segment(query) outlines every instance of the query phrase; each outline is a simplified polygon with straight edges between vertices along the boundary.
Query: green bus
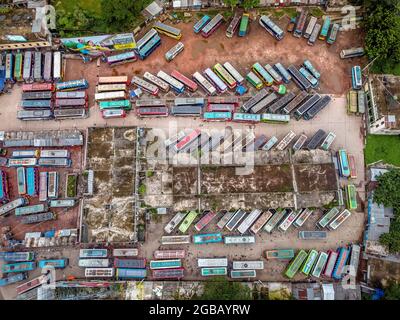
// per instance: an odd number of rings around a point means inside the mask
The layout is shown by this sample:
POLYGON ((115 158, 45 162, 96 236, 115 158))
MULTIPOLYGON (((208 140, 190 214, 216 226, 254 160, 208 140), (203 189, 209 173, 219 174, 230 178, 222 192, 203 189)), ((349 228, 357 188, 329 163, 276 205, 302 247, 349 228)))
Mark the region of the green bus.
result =
POLYGON ((262 81, 254 72, 250 71, 246 76, 246 80, 250 82, 250 84, 254 86, 257 89, 261 89, 263 87, 263 83, 262 81))
POLYGON ((245 13, 242 16, 239 29, 239 34, 238 32, 239 37, 242 37, 246 35, 247 33, 248 26, 249 20, 249 14, 245 13))
POLYGON ((346 188, 347 208, 351 210, 356 210, 357 208, 356 190, 355 186, 351 184, 346 187, 346 188))
POLYGON ((179 227, 179 231, 183 233, 185 233, 188 229, 195 219, 197 217, 198 213, 194 211, 190 211, 187 216, 186 216, 184 220, 179 227))
POLYGON ((132 109, 132 105, 130 101, 128 100, 116 100, 114 101, 101 101, 99 102, 99 106, 100 110, 115 109, 123 109, 127 111, 131 110, 132 109))
POLYGON ((285 272, 285 276, 291 279, 294 277, 306 259, 308 255, 306 251, 302 250, 300 250, 294 259, 294 260, 291 261, 285 272))
POLYGON ((212 267, 210 268, 202 268, 201 271, 201 275, 204 276, 220 276, 227 275, 227 268, 225 267, 212 267))
POLYGON ((308 275, 309 275, 315 262, 316 262, 318 255, 318 251, 314 250, 311 250, 309 253, 307 258, 301 270, 303 274, 308 275))
POLYGON ((17 53, 15 56, 15 64, 14 73, 14 77, 16 81, 21 81, 23 80, 22 73, 23 57, 22 53, 17 53))

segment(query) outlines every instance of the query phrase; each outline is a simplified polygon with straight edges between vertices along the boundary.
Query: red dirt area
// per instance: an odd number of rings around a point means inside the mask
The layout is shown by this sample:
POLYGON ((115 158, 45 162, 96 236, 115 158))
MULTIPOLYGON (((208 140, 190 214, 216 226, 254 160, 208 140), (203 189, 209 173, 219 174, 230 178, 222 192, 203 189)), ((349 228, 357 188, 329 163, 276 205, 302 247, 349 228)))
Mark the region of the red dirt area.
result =
MULTIPOLYGON (((104 62, 98 68, 95 62, 85 64, 78 60, 68 60, 66 75, 67 79, 87 78, 91 85, 90 94, 94 92, 98 74, 104 76, 129 75, 127 76, 140 75, 147 71, 155 73, 162 69, 168 73, 175 69, 188 76, 197 71, 202 71, 218 62, 222 63, 229 61, 243 74, 249 71, 253 63, 258 62, 264 65, 280 62, 286 67, 292 64, 299 66, 305 59, 309 59, 321 73, 320 92, 341 95, 349 89, 351 84, 350 74, 351 66, 360 63, 363 58, 341 60, 338 53, 343 49, 362 45, 362 35, 360 29, 339 33, 336 43, 330 46, 325 42, 318 40, 314 46, 307 45, 307 39, 294 37, 291 33, 286 32, 283 40, 277 41, 259 25, 258 20, 251 23, 249 35, 240 39, 237 35, 232 38, 227 38, 225 34, 228 22, 219 27, 216 32, 206 39, 199 34, 195 34, 192 30, 194 23, 181 23, 173 26, 181 29, 183 36, 180 41, 184 43, 185 49, 172 61, 168 63, 163 55, 178 42, 178 41, 161 34, 162 44, 146 59, 109 68, 104 62)), ((284 17, 277 22, 285 30, 290 19, 284 17)), ((140 39, 148 29, 135 38, 140 39)))
MULTIPOLYGON (((36 224, 21 224, 22 217, 16 217, 13 211, 6 216, 0 219, 0 226, 10 226, 15 238, 21 240, 25 238, 25 233, 30 232, 43 232, 51 230, 74 228, 78 228, 79 206, 76 206, 70 209, 63 208, 51 209, 48 210, 56 213, 57 219, 36 224)), ((82 152, 80 147, 65 147, 56 149, 66 149, 70 151, 72 162, 72 166, 69 168, 64 168, 38 167, 38 180, 40 172, 46 172, 55 171, 59 173, 59 188, 58 190, 59 198, 65 198, 66 180, 67 173, 76 173, 81 171, 82 163, 82 152)), ((16 168, 1 167, 1 169, 6 172, 7 177, 10 200, 14 200, 19 197, 16 172, 16 168)), ((30 205, 40 204, 38 196, 32 197, 24 195, 28 200, 30 205)), ((32 148, 8 148, 8 155, 11 155, 13 150, 33 150, 38 148, 30 147, 32 148)), ((57 148, 46 148, 46 150, 55 149, 57 148)))

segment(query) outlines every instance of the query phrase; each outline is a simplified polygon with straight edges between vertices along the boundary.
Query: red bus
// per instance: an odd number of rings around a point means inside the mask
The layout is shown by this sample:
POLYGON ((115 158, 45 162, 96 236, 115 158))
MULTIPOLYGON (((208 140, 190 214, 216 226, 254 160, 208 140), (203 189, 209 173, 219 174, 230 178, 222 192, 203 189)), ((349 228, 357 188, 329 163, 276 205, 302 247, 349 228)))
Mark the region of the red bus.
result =
POLYGON ((198 129, 196 129, 187 135, 175 145, 175 149, 176 151, 180 151, 191 143, 198 138, 201 133, 202 132, 198 129))
POLYGON ((356 167, 355 163, 355 159, 353 155, 348 154, 349 165, 350 169, 350 178, 355 179, 357 178, 356 167))
POLYGON ((31 84, 24 84, 22 85, 22 89, 24 92, 41 91, 54 91, 54 85, 50 83, 33 83, 31 84))
POLYGON ((217 212, 210 211, 202 217, 194 226, 197 231, 201 231, 207 224, 211 222, 211 220, 217 216, 217 212))
POLYGON ((137 116, 141 117, 152 116, 168 116, 168 107, 141 107, 136 109, 137 116))
POLYGON ((179 72, 175 70, 173 70, 170 75, 185 85, 191 92, 195 92, 198 88, 198 85, 193 81, 188 78, 179 72))
POLYGON ((39 286, 43 284, 45 280, 45 277, 42 275, 38 277, 31 280, 20 285, 16 287, 17 294, 22 294, 39 286))
POLYGON ((208 97, 208 103, 211 104, 234 104, 236 107, 239 106, 239 97, 235 96, 214 96, 212 97, 208 97))

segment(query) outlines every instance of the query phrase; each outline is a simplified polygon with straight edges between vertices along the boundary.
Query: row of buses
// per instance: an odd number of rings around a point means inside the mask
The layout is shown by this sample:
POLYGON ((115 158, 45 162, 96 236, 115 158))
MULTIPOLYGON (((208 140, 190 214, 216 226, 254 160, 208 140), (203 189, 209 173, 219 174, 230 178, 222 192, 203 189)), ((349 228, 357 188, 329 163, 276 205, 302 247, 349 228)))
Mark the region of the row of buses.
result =
POLYGON ((61 52, 57 51, 48 51, 43 53, 39 51, 30 51, 20 52, 18 52, 5 54, 5 78, 7 82, 24 82, 28 83, 37 82, 56 82, 62 80, 63 76, 63 58, 61 52))

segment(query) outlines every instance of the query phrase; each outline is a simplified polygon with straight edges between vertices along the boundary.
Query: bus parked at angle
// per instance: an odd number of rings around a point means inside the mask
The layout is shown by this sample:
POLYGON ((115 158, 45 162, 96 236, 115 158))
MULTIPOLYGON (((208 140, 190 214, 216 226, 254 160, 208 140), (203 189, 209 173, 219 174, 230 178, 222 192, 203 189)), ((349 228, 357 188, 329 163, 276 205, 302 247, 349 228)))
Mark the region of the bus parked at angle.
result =
POLYGON ((1 256, 0 257, 2 257, 4 261, 11 262, 16 262, 33 261, 35 258, 35 253, 33 252, 2 252, 3 255, 1 256))
POLYGON ((246 76, 246 80, 257 89, 259 90, 260 89, 263 87, 263 83, 262 81, 254 72, 250 71, 246 76))
POLYGON ((336 217, 339 212, 338 208, 334 207, 331 209, 325 214, 322 217, 317 223, 317 228, 324 228, 328 226, 331 221, 336 217))
POLYGON ((134 248, 116 248, 118 249, 113 249, 112 255, 114 256, 112 257, 134 257, 138 256, 138 249, 134 248))
POLYGON ((145 269, 127 269, 117 268, 116 271, 116 278, 119 279, 144 279, 147 275, 147 270, 145 269))
POLYGON ((331 31, 327 40, 328 45, 329 44, 333 44, 336 40, 337 36, 340 26, 338 23, 334 23, 331 29, 331 31))
POLYGON ((272 136, 264 145, 262 148, 262 150, 267 151, 271 150, 278 141, 278 139, 274 136, 272 136))
POLYGON ((121 109, 110 109, 106 110, 103 110, 102 112, 102 116, 104 119, 121 118, 125 118, 127 115, 126 111, 121 109))
POLYGON ((227 223, 225 226, 229 231, 235 230, 234 229, 239 223, 246 214, 247 213, 243 210, 240 209, 235 212, 235 213, 227 223))
POLYGON ((175 215, 170 221, 164 228, 164 231, 168 234, 170 234, 179 224, 184 218, 185 217, 187 213, 183 212, 179 212, 175 214, 175 215))
POLYGON ((131 81, 131 84, 135 85, 145 91, 155 96, 157 96, 159 92, 159 88, 156 86, 136 76, 134 76, 131 81))
POLYGON ((304 66, 313 76, 315 78, 318 80, 320 79, 320 74, 315 68, 309 60, 305 60, 303 64, 304 66))
POLYGON ((184 84, 184 85, 189 91, 193 92, 197 91, 198 87, 196 83, 185 76, 179 72, 175 70, 174 69, 171 73, 171 76, 180 82, 184 84))
POLYGON ((292 131, 290 131, 278 144, 276 147, 276 150, 282 151, 286 149, 289 144, 293 141, 296 136, 296 134, 292 131))
POLYGON ((286 214, 286 216, 280 224, 279 223, 278 229, 283 232, 286 232, 290 227, 296 219, 299 216, 300 212, 299 210, 285 209, 286 211, 285 216, 286 214))
POLYGON ((23 80, 22 74, 23 62, 23 57, 22 53, 16 53, 15 56, 14 74, 14 79, 19 82, 23 80))
POLYGON ((35 158, 21 158, 15 159, 11 158, 7 160, 9 161, 8 162, 7 166, 10 167, 31 166, 36 166, 37 164, 37 159, 35 158))
POLYGON ((120 83, 118 84, 101 84, 97 85, 97 91, 98 93, 102 92, 117 91, 126 91, 127 87, 128 86, 124 83, 120 83))
POLYGON ((23 92, 22 95, 22 100, 38 100, 51 99, 52 97, 52 92, 50 91, 37 91, 35 92, 23 92))
POLYGON ((47 204, 38 204, 34 205, 21 207, 15 209, 15 214, 16 216, 20 216, 32 214, 40 213, 44 212, 48 210, 48 208, 47 204))
POLYGON ((274 68, 282 77, 283 82, 287 84, 291 81, 292 77, 291 76, 285 67, 280 63, 276 63, 274 66, 274 68))
POLYGON ((62 59, 61 52, 57 51, 53 52, 53 81, 58 82, 56 81, 60 81, 63 78, 62 73, 63 72, 62 59))
POLYGON ((107 258, 108 254, 108 250, 106 249, 81 249, 79 253, 79 258, 107 258))
POLYGON ((312 32, 307 43, 309 45, 313 47, 317 39, 322 26, 318 23, 316 23, 312 32))
POLYGON ((131 102, 128 100, 116 100, 114 101, 101 101, 99 102, 99 106, 100 110, 113 109, 118 109, 131 110, 132 108, 131 102))
POLYGON ((152 28, 149 32, 144 35, 138 42, 137 40, 137 49, 139 57, 142 60, 146 59, 154 50, 161 45, 161 39, 156 30, 152 28))
POLYGON ((53 67, 52 69, 53 59, 53 55, 51 51, 47 51, 44 55, 44 60, 43 77, 44 81, 49 82, 53 81, 52 73, 53 67))
POLYGON ((336 134, 330 131, 324 140, 321 145, 321 149, 328 151, 329 149, 336 137, 336 134))
POLYGON ((263 270, 264 268, 264 262, 262 261, 233 261, 233 265, 232 266, 234 270, 263 270))
POLYGON ((282 76, 269 64, 266 64, 264 67, 268 74, 272 76, 273 79, 275 84, 282 84, 283 80, 282 76))
POLYGON ((274 80, 269 74, 262 66, 262 65, 257 62, 258 63, 253 64, 252 69, 252 70, 263 82, 265 84, 268 86, 270 86, 273 84, 274 80))
POLYGON ((2 269, 2 273, 11 273, 24 272, 31 271, 35 269, 36 269, 36 263, 34 262, 22 262, 18 263, 8 264, 3 264, 2 269))
POLYGON ((309 253, 307 258, 302 268, 301 272, 306 275, 309 275, 318 257, 318 251, 314 250, 311 250, 309 253))
POLYGON ((99 77, 98 80, 98 84, 116 84, 123 83, 127 85, 129 84, 128 77, 129 76, 112 76, 108 77, 99 77))
POLYGON ((203 120, 206 121, 230 121, 232 118, 232 112, 218 112, 214 111, 212 112, 204 112, 203 115, 203 120))
POLYGON ((64 269, 67 265, 68 267, 68 258, 64 258, 60 259, 56 259, 44 260, 39 260, 38 263, 38 267, 42 269, 46 267, 53 267, 56 269, 64 269))
POLYGON ((137 59, 137 57, 134 51, 129 51, 127 52, 121 53, 116 55, 112 55, 107 57, 106 60, 107 63, 110 67, 126 63, 135 62, 137 59))
POLYGON ((85 268, 85 277, 88 278, 110 278, 114 276, 114 268, 85 268))
POLYGON ((136 114, 140 117, 164 117, 168 116, 168 108, 166 107, 142 107, 136 109, 136 114))
POLYGON ((42 91, 53 91, 54 89, 54 88, 53 84, 47 83, 33 83, 31 84, 23 84, 22 87, 23 92, 27 92, 42 91))
POLYGON ((272 217, 271 217, 265 225, 263 229, 265 231, 269 233, 271 233, 273 230, 280 222, 284 217, 286 213, 286 210, 280 210, 270 209, 273 213, 272 217))
POLYGON ((17 274, 6 277, 0 279, 0 287, 5 286, 22 281, 23 280, 27 279, 27 274, 23 273, 17 273, 17 274))
POLYGON ((218 92, 221 93, 222 93, 226 92, 228 88, 226 84, 209 68, 206 68, 203 73, 206 78, 216 87, 218 92))
POLYGON ((36 288, 40 286, 46 282, 46 278, 44 275, 40 275, 40 276, 26 282, 22 284, 17 286, 16 289, 17 294, 20 295, 28 291, 36 288))
POLYGON ((323 23, 320 35, 319 34, 319 39, 324 41, 328 35, 329 28, 330 26, 331 20, 329 16, 326 16, 323 23))
POLYGON ((163 92, 168 92, 170 88, 170 85, 164 81, 159 78, 148 72, 145 72, 143 76, 144 79, 159 87, 163 92))
MULTIPOLYGON (((272 103, 279 98, 278 97, 276 93, 272 92, 272 93, 268 95, 265 99, 262 100, 251 108, 250 111, 252 113, 260 113, 265 111, 271 103, 272 103)), ((264 118, 264 122, 272 122, 274 118, 275 115, 271 116, 267 116, 264 118)), ((278 122, 281 120, 283 120, 287 117, 285 116, 281 119, 278 118, 280 117, 276 117, 276 121, 278 122)))
POLYGON ((229 73, 221 64, 217 63, 218 64, 214 65, 213 70, 221 79, 222 80, 228 85, 229 89, 233 90, 236 87, 237 83, 236 81, 229 73))
POLYGON ((304 240, 317 240, 326 239, 327 235, 327 232, 325 231, 299 231, 298 238, 304 240))
POLYGON ((204 212, 203 213, 203 217, 195 224, 194 228, 198 231, 200 231, 205 227, 216 217, 218 213, 215 211, 208 211, 204 212))
POLYGON ((350 171, 348 158, 347 153, 344 149, 340 149, 337 153, 339 161, 339 171, 341 176, 344 177, 350 177, 350 171))
POLYGON ((307 18, 307 13, 305 9, 300 9, 300 11, 297 19, 295 28, 293 34, 293 36, 300 38, 303 34, 304 29, 307 18))
POLYGON ((195 244, 199 244, 218 243, 223 242, 222 234, 220 233, 213 233, 211 234, 204 234, 194 235, 193 238, 193 243, 195 244))
POLYGON ((142 269, 146 268, 146 259, 125 259, 115 258, 114 261, 114 267, 117 268, 125 268, 142 269))
MULTIPOLYGON (((189 134, 182 138, 174 147, 175 151, 180 151, 184 148, 192 143, 200 136, 201 132, 199 129, 195 129, 189 134)), ((197 216, 197 213, 196 214, 197 216)))
POLYGON ((303 36, 308 39, 311 35, 316 23, 318 19, 316 17, 312 16, 311 17, 308 24, 303 36))
POLYGON ((227 275, 227 268, 225 267, 211 267, 209 268, 201 268, 201 276, 222 276, 227 275))
POLYGON ((244 234, 253 224, 259 217, 261 215, 262 211, 258 209, 255 209, 249 213, 241 223, 238 227, 237 230, 242 234, 244 234))
POLYGON ((307 208, 303 208, 305 209, 299 209, 300 213, 300 214, 296 220, 293 224, 295 228, 301 227, 310 216, 313 212, 313 211, 307 208))
POLYGON ((265 98, 270 93, 265 89, 261 89, 257 94, 253 96, 242 105, 242 108, 244 112, 249 112, 253 106, 254 106, 265 98))
POLYGON ((272 216, 273 214, 274 213, 270 210, 266 210, 268 211, 264 211, 258 218, 250 229, 254 234, 257 234, 263 227, 272 216))
POLYGON ((278 40, 282 40, 284 36, 284 31, 278 26, 268 17, 264 15, 262 15, 259 20, 259 24, 269 33, 276 39, 278 40))
MULTIPOLYGON (((228 38, 232 38, 235 34, 235 33, 238 28, 240 21, 241 18, 239 13, 236 12, 226 31, 226 35, 228 38)), ((240 37, 240 32, 239 35, 240 37)))
POLYGON ((6 55, 5 65, 6 67, 5 80, 9 82, 13 82, 14 80, 13 71, 14 73, 14 55, 11 53, 7 54, 6 55))
POLYGON ((185 86, 180 82, 163 71, 161 70, 157 73, 157 77, 158 77, 170 85, 173 90, 178 94, 183 93, 185 88, 185 86))
POLYGON ((208 267, 227 267, 228 265, 228 259, 226 258, 198 258, 197 261, 197 265, 199 268, 208 267))
POLYGON ((356 190, 355 186, 351 184, 348 184, 346 188, 346 202, 347 208, 351 210, 355 210, 357 209, 357 205, 356 190))
POLYGON ((67 158, 39 158, 38 162, 38 166, 49 167, 70 167, 72 162, 71 159, 67 158))
POLYGON ((55 172, 53 171, 48 173, 48 183, 47 192, 48 198, 53 199, 58 198, 58 180, 59 176, 58 172, 55 172))
POLYGON ((349 154, 348 157, 350 169, 350 178, 355 179, 357 178, 356 167, 355 163, 355 159, 354 156, 349 154))
POLYGON ((286 274, 284 275, 290 279, 291 279, 295 276, 300 269, 303 264, 307 258, 308 256, 307 252, 303 250, 300 250, 297 254, 295 258, 291 261, 286 270, 284 274, 286 274))
POLYGON ((206 38, 208 38, 211 34, 215 32, 220 25, 222 24, 223 20, 224 20, 222 15, 221 14, 217 14, 217 15, 213 17, 209 23, 201 30, 201 35, 206 38))
POLYGON ((179 42, 169 50, 167 51, 165 55, 165 59, 169 62, 173 60, 178 54, 184 50, 184 44, 181 42, 179 42))
POLYGON ((292 147, 293 152, 294 151, 297 151, 301 149, 308 138, 305 134, 301 134, 299 138, 297 140, 292 147))
POLYGON ((295 110, 294 115, 296 119, 296 120, 300 120, 308 110, 318 102, 321 98, 322 97, 318 94, 316 93, 312 95, 306 100, 295 110))
POLYGON ((50 120, 53 118, 53 114, 51 110, 21 110, 17 111, 17 117, 19 120, 28 121, 48 120, 50 120))
POLYGON ((351 216, 351 212, 348 210, 346 209, 340 213, 327 227, 331 230, 335 230, 346 220, 351 216))
POLYGON ((265 256, 267 260, 275 259, 284 260, 289 260, 295 257, 295 253, 293 249, 275 249, 277 250, 273 250, 265 251, 265 256))
POLYGON ((362 88, 362 77, 361 70, 360 66, 356 66, 352 67, 352 74, 351 72, 352 78, 352 87, 354 90, 358 90, 362 88))
POLYGON ((149 265, 151 270, 163 269, 180 268, 182 267, 182 263, 181 259, 173 259, 171 260, 151 260, 149 265))
POLYGON ((193 28, 193 30, 196 34, 200 32, 206 25, 211 19, 208 15, 204 15, 199 21, 197 21, 193 28))
POLYGON ((33 52, 31 51, 25 51, 24 56, 23 75, 23 80, 26 82, 30 82, 33 80, 32 73, 32 67, 33 61, 32 56, 33 52))
POLYGON ((223 66, 228 73, 235 79, 238 84, 243 84, 244 80, 243 76, 228 62, 225 62, 223 65, 223 66))
POLYGON ((154 255, 155 259, 181 259, 185 258, 186 253, 185 250, 156 250, 155 252, 154 250, 154 255))
POLYGON ((52 208, 67 208, 75 206, 76 203, 74 199, 59 199, 57 200, 53 200, 49 201, 49 207, 52 208))
POLYGON ((56 90, 59 91, 69 91, 86 89, 90 86, 89 85, 86 79, 82 79, 78 80, 73 80, 64 82, 60 82, 56 83, 56 90))
POLYGON ((324 272, 323 270, 323 275, 330 278, 332 275, 333 270, 335 266, 338 256, 338 252, 333 251, 329 250, 328 253, 328 260, 325 267, 324 272))
POLYGON ((332 278, 339 280, 343 277, 344 270, 343 270, 349 257, 350 253, 350 249, 345 247, 341 247, 338 251, 338 257, 336 261, 335 266, 332 273, 332 278))
POLYGON ((312 88, 314 88, 318 87, 319 83, 319 82, 308 70, 303 67, 302 66, 299 70, 299 71, 310 83, 312 88))
POLYGON ((317 260, 311 273, 312 276, 318 278, 320 278, 322 271, 323 271, 328 259, 328 254, 324 252, 320 252, 317 260))
POLYGON ((51 108, 53 104, 51 100, 23 100, 20 102, 20 106, 25 109, 49 109, 51 108))
POLYGON ((18 167, 17 170, 17 179, 18 193, 19 195, 23 195, 26 194, 26 179, 25 168, 23 167, 18 167))
POLYGON ((238 278, 255 278, 256 276, 256 271, 254 270, 231 270, 230 274, 231 278, 235 279, 238 278))
POLYGON ((365 51, 363 47, 355 47, 357 48, 353 48, 341 50, 340 55, 341 58, 344 59, 350 58, 359 57, 363 56, 365 53, 365 51))
POLYGON ((207 94, 212 96, 217 94, 217 91, 215 87, 202 75, 198 72, 195 72, 192 77, 203 89, 207 94))
POLYGON ((161 244, 164 245, 173 245, 190 244, 191 242, 191 236, 189 235, 183 235, 179 236, 162 236, 161 240, 161 244))
POLYGON ((176 40, 180 40, 182 36, 181 30, 179 29, 163 23, 159 21, 157 21, 153 26, 153 28, 157 30, 160 33, 172 38, 176 40))
POLYGON ((220 213, 224 213, 223 214, 222 218, 218 221, 217 226, 219 229, 223 229, 227 222, 231 219, 235 212, 233 211, 224 211, 224 210, 220 213))
POLYGON ((242 17, 241 18, 239 30, 239 34, 238 32, 239 37, 243 37, 247 34, 249 22, 249 17, 251 16, 247 13, 243 13, 242 17))
POLYGON ((290 65, 288 68, 288 72, 291 74, 294 81, 301 90, 303 90, 307 91, 310 89, 311 85, 311 84, 298 70, 294 65, 290 65))
POLYGON ((179 227, 179 231, 182 233, 184 233, 188 230, 190 226, 196 218, 198 214, 196 211, 190 211, 185 218, 179 227))
POLYGON ((330 96, 329 95, 325 95, 325 96, 314 104, 311 108, 307 110, 303 116, 303 117, 305 120, 309 120, 315 117, 316 113, 317 114, 328 105, 331 101, 332 100, 330 96))

